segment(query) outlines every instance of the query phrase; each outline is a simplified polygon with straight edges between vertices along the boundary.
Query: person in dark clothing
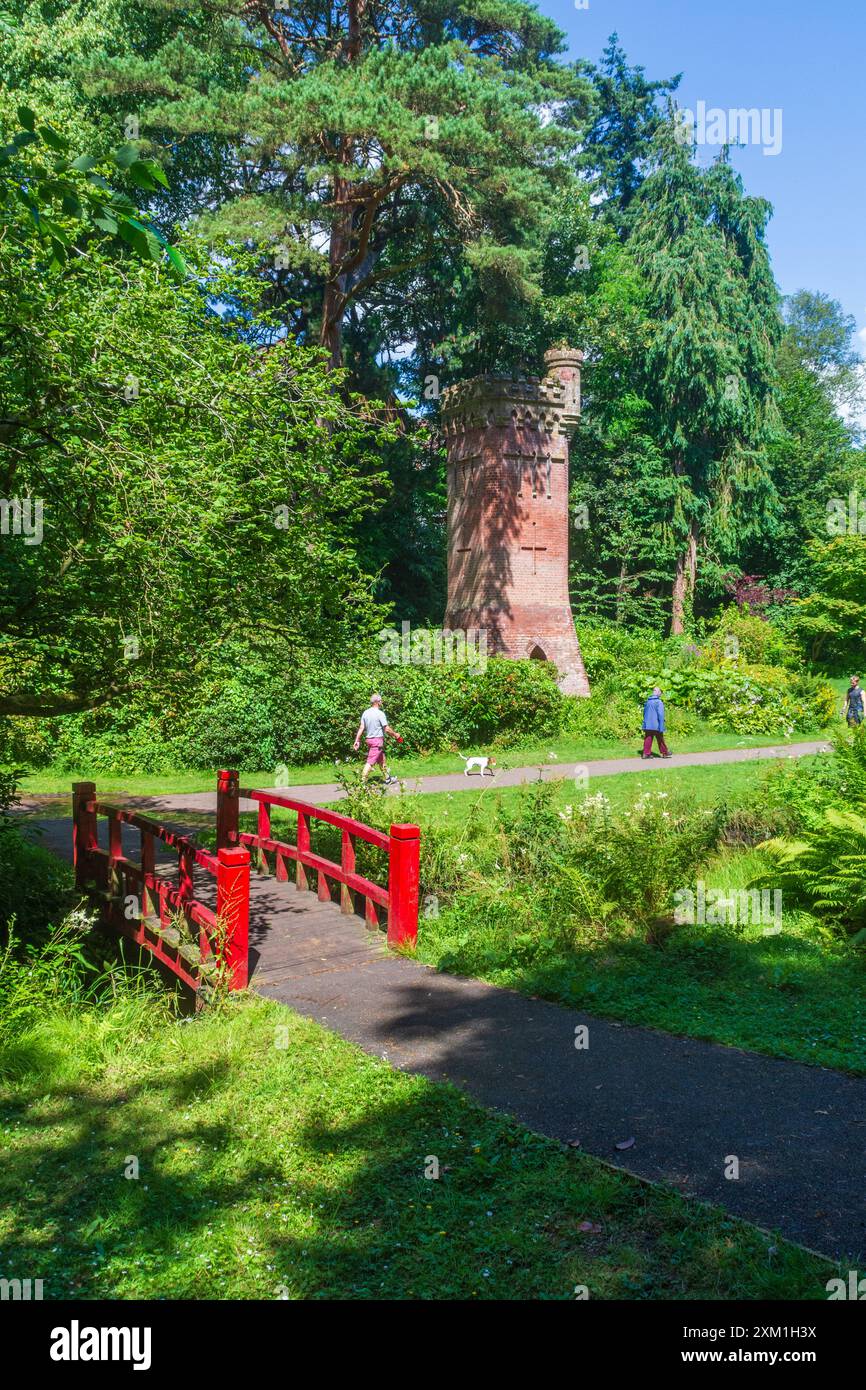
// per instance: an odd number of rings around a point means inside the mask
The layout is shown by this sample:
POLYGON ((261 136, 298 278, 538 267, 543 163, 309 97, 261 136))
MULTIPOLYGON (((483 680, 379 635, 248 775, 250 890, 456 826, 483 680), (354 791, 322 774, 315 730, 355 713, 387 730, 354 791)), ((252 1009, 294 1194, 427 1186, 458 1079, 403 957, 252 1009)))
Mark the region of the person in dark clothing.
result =
POLYGON ((842 714, 846 717, 849 727, 857 727, 863 722, 864 714, 864 693, 860 683, 860 677, 855 675, 850 678, 850 683, 846 692, 842 710, 842 714))
POLYGON ((657 740, 660 754, 664 759, 672 756, 667 747, 664 739, 665 723, 665 711, 660 688, 655 687, 651 695, 644 704, 643 721, 644 742, 641 757, 646 759, 652 756, 653 738, 657 740))

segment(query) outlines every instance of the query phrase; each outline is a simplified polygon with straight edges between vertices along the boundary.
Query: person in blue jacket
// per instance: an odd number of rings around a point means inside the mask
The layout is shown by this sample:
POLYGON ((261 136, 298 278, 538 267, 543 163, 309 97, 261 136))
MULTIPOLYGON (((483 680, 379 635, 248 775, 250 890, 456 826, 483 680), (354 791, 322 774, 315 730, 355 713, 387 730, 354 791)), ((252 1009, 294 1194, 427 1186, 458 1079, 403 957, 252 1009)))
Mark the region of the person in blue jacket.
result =
POLYGON ((643 722, 644 742, 641 757, 646 759, 652 756, 653 738, 657 740, 660 754, 664 759, 672 756, 667 747, 664 739, 665 719, 664 703, 661 698, 661 691, 659 687, 655 687, 651 695, 645 702, 643 713, 643 722))

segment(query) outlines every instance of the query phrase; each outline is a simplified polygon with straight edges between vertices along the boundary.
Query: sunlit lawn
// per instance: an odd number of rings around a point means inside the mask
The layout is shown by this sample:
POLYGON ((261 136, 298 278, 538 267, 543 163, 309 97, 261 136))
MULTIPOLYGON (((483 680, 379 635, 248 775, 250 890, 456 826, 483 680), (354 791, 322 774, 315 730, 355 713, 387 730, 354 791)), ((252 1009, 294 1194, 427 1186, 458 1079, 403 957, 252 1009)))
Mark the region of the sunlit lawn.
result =
POLYGON ((454 1089, 394 1071, 333 1035, 275 1005, 256 1001, 184 1024, 166 1019, 158 1005, 132 1002, 88 1015, 48 1016, 0 1059, 18 1075, 0 1096, 0 1245, 3 1277, 42 1278, 45 1299, 533 1299, 571 1301, 581 1285, 592 1299, 824 1299, 832 1265, 720 1212, 632 1178, 477 1107, 454 1089))
MULTIPOLYGON (((21 781, 24 792, 68 795, 73 781, 94 780, 100 792, 107 794, 123 790, 131 795, 155 795, 216 790, 216 770, 197 772, 174 772, 150 775, 118 774, 81 769, 75 771, 43 770, 28 773, 21 781)), ((564 735, 493 752, 499 769, 559 763, 563 766, 633 756, 641 750, 637 731, 619 743, 592 741, 564 735)), ((674 752, 706 752, 732 748, 779 746, 821 737, 819 733, 797 734, 790 740, 765 736, 748 736, 705 730, 686 737, 670 740, 674 752)), ((393 771, 401 778, 462 772, 464 765, 457 753, 435 753, 420 757, 389 743, 388 753, 393 771)), ((347 752, 342 761, 330 760, 304 766, 290 766, 280 779, 291 786, 334 782, 340 771, 346 772, 363 767, 363 756, 354 753, 347 737, 347 752)), ((275 786, 275 769, 241 770, 242 784, 262 788, 275 786)), ((468 754, 490 750, 473 747, 460 750, 468 754)))

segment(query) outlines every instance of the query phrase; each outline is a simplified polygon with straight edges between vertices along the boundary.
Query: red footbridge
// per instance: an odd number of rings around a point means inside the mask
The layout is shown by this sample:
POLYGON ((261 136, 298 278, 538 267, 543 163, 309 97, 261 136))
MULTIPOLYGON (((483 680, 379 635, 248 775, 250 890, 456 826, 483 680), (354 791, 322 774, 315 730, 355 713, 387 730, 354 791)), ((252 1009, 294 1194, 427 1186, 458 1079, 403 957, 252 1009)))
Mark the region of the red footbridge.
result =
MULTIPOLYGON (((99 799, 93 781, 73 784, 73 857, 76 886, 98 907, 102 923, 130 939, 193 990, 221 981, 230 990, 245 990, 250 980, 250 906, 252 869, 312 904, 326 904, 345 915, 361 917, 372 934, 386 927, 388 947, 414 947, 418 931, 420 830, 415 824, 392 824, 387 833, 336 812, 274 792, 240 788, 238 772, 225 769, 217 774, 216 851, 201 849, 195 839, 149 817, 99 799), (314 827, 329 826, 331 843, 339 834, 339 863, 313 849, 314 827), (244 800, 258 809, 255 831, 240 830, 240 803, 244 800), (274 809, 289 813, 288 828, 295 833, 284 839, 271 828, 274 809), (124 827, 138 832, 137 852, 124 843, 124 827), (367 865, 368 876, 355 867, 361 845, 367 865), (107 834, 100 835, 100 816, 107 820, 107 834)), ((286 835, 285 818, 280 819, 281 834, 286 835)))

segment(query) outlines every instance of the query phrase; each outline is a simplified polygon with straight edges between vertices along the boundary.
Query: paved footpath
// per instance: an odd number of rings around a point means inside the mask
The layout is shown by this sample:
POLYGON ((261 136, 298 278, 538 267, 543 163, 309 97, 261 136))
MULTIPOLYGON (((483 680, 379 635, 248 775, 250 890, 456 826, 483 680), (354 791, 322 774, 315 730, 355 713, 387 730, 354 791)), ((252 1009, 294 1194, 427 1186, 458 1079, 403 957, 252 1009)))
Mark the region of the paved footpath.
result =
MULTIPOLYGON (((341 915, 339 907, 255 873, 251 882, 250 962, 254 989, 321 1023, 396 1067, 438 1081, 448 1079, 484 1106, 506 1113, 537 1132, 569 1143, 639 1176, 670 1185, 684 1195, 711 1201, 733 1213, 858 1268, 866 1261, 866 1079, 610 1021, 477 981, 441 974, 410 959, 390 955, 359 918, 341 915), (576 1027, 588 1028, 588 1048, 575 1048, 576 1027), (739 1160, 739 1179, 724 1178, 731 1155, 739 1160)), ((68 857, 71 843, 70 821, 36 819, 48 847, 68 857)), ((684 756, 715 762, 770 755, 762 750, 684 756)), ((197 870, 197 892, 207 902, 208 885, 197 870)), ((132 833, 124 826, 124 849, 136 853, 132 833)), ((800 745, 798 751, 818 752, 819 745, 800 745)))
MULTIPOLYGON (((630 757, 606 759, 580 763, 573 761, 534 765, 502 770, 493 778, 461 773, 407 777, 386 791, 398 796, 403 789, 411 793, 467 791, 482 786, 486 789, 522 785, 529 782, 573 779, 578 771, 592 778, 630 772, 662 772, 666 769, 807 756, 830 751, 831 745, 824 740, 767 747, 739 748, 714 751, 676 754, 671 759, 630 757)), ((214 791, 143 796, 120 793, 106 793, 108 800, 148 813, 216 812, 216 795, 214 791)), ((337 783, 279 787, 280 794, 319 805, 328 804, 343 798, 343 788, 337 783)), ((30 795, 23 798, 23 808, 33 811, 60 800, 56 795, 30 795)), ((253 803, 242 803, 246 809, 254 809, 253 803)))
POLYGON ((866 1257, 866 1079, 601 1019, 511 991, 439 973, 413 962, 374 952, 357 955, 357 931, 344 927, 328 958, 322 954, 321 921, 290 962, 261 974, 259 991, 316 1020, 398 1068, 439 1081, 450 1080, 483 1105, 512 1116, 534 1131, 565 1141, 644 1178, 669 1184, 682 1194, 714 1202, 732 1213, 858 1268, 866 1257), (588 1048, 575 1048, 576 1027, 588 1028, 588 1048), (732 1155, 739 1160, 739 1179, 724 1177, 732 1155))

